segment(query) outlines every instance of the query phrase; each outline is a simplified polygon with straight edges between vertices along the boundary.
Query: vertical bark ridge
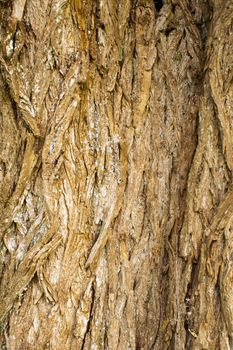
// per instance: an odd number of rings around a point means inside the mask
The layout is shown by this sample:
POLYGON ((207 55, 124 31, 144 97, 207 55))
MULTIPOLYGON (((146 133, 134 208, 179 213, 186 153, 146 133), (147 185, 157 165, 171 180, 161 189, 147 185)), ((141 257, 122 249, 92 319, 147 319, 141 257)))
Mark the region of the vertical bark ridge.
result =
POLYGON ((36 0, 14 1, 8 6, 1 1, 1 83, 1 142, 0 146, 1 214, 0 316, 2 320, 1 345, 11 349, 125 349, 228 349, 232 342, 231 278, 231 187, 232 155, 231 122, 232 74, 230 65, 232 2, 188 0, 156 2, 151 0, 127 1, 36 0))

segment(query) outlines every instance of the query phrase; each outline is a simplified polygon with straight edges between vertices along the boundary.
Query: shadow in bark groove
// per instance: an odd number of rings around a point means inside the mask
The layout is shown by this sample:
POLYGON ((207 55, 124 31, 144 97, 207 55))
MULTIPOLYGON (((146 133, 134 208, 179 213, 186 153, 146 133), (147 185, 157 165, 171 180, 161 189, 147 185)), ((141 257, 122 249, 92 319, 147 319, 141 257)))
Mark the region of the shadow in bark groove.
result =
POLYGON ((159 12, 163 6, 163 1, 161 0, 156 0, 154 1, 156 10, 159 12))

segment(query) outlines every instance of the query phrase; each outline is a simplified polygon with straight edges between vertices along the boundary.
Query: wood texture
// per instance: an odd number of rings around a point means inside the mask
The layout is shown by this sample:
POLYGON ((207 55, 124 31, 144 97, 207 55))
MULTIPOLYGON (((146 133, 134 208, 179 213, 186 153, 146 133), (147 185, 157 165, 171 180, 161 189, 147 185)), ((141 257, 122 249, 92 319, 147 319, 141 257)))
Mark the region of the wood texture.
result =
POLYGON ((232 83, 233 13, 233 0, 168 0, 158 3, 151 0, 13 0, 0 2, 0 265, 0 344, 2 349, 17 350, 27 349, 78 350, 182 350, 228 350, 233 348, 233 302, 232 245, 233 191, 232 182, 233 160, 232 123, 233 87, 232 83))

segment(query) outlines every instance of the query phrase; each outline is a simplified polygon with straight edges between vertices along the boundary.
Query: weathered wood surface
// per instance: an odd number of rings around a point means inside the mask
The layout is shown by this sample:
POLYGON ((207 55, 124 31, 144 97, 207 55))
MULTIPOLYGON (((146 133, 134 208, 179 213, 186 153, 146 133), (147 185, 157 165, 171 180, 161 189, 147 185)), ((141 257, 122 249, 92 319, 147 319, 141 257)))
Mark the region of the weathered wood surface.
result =
POLYGON ((112 350, 164 350, 168 349, 225 350, 233 348, 233 276, 232 272, 233 206, 232 174, 233 166, 233 84, 232 54, 233 44, 233 0, 166 0, 157 12, 158 4, 151 0, 13 0, 0 2, 0 288, 1 348, 12 350, 32 349, 73 350, 105 349, 112 350))

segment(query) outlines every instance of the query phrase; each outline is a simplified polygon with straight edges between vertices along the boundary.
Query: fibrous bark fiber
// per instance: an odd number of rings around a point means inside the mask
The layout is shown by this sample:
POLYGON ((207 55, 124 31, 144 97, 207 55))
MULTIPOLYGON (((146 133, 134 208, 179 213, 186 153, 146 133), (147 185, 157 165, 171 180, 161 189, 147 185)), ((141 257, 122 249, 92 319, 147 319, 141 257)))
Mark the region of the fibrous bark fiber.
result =
POLYGON ((0 0, 0 283, 0 344, 2 349, 17 350, 31 349, 74 350, 183 350, 228 350, 233 348, 233 191, 232 182, 233 160, 233 69, 232 60, 233 38, 233 0, 97 0, 0 0))

